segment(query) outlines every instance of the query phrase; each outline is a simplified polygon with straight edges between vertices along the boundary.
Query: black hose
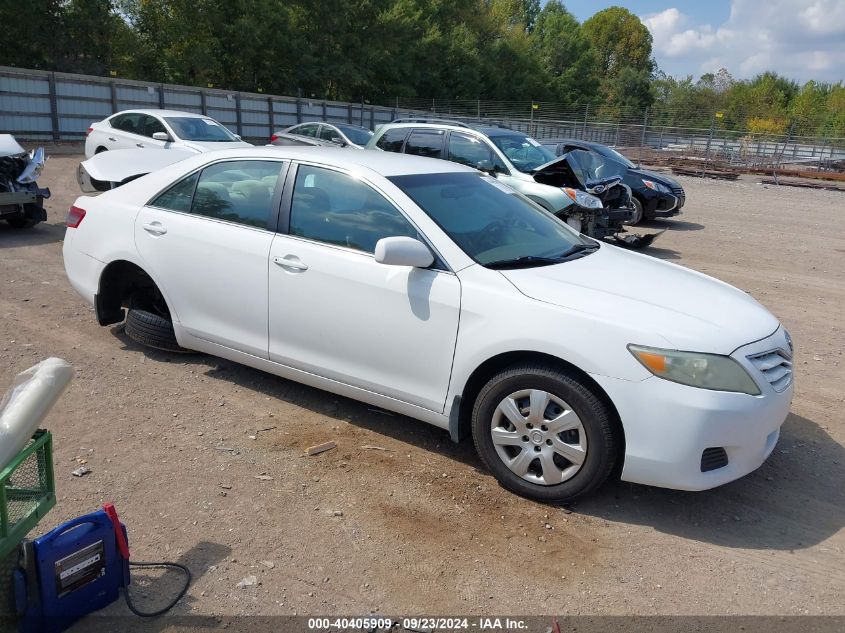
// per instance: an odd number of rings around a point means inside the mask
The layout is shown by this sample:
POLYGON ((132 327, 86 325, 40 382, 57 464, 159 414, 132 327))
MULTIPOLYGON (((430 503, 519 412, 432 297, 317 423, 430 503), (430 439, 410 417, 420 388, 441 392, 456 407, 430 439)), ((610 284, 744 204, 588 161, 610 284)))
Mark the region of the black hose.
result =
POLYGON ((192 580, 192 576, 190 570, 185 566, 179 563, 163 562, 133 562, 129 561, 129 567, 153 567, 179 569, 184 573, 186 579, 183 587, 177 596, 165 607, 154 612, 140 612, 133 604, 129 595, 129 587, 125 588, 124 594, 127 606, 132 613, 140 617, 155 617, 164 614, 174 607, 179 601, 186 594, 192 580))

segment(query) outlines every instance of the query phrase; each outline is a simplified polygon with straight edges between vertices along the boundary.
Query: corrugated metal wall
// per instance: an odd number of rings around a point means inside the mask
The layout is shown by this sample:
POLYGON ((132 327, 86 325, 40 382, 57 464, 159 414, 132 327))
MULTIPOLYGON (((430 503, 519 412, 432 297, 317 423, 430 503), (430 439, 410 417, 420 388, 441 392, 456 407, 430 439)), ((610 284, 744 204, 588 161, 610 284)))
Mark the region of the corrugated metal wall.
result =
POLYGON ((82 141, 90 123, 104 118, 117 111, 140 108, 162 108, 206 114, 222 123, 234 132, 249 140, 266 141, 273 132, 302 121, 315 120, 352 123, 371 128, 400 116, 415 113, 409 110, 400 111, 387 107, 276 96, 183 86, 150 83, 127 80, 0 67, 0 133, 11 133, 19 139, 65 141, 82 141))

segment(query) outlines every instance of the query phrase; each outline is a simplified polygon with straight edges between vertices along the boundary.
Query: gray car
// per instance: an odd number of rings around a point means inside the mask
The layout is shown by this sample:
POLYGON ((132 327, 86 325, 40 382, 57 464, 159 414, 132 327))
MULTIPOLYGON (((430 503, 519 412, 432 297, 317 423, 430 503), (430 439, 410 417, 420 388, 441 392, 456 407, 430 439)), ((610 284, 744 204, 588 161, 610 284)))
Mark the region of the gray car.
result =
POLYGON ((371 130, 357 125, 342 123, 328 123, 316 121, 302 123, 289 127, 276 135, 283 133, 305 137, 319 139, 342 146, 360 149, 367 145, 373 134, 371 130))
POLYGON ((605 209, 601 199, 582 190, 573 157, 557 157, 552 151, 524 133, 497 126, 466 127, 462 125, 411 122, 387 124, 379 128, 366 148, 445 159, 470 166, 486 172, 566 221, 574 228, 588 235, 601 238, 619 233, 622 224, 614 215, 629 217, 630 211, 605 209))

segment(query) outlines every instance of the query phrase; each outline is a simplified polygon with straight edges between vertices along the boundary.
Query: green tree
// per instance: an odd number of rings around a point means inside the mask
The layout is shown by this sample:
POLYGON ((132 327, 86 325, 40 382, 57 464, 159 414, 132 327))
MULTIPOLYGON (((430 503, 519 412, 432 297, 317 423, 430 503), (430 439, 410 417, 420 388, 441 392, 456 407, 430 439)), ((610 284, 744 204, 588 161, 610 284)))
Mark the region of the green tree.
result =
POLYGON ((629 68, 649 76, 655 69, 655 64, 652 58, 652 35, 636 15, 621 7, 610 7, 595 14, 583 23, 583 30, 598 56, 599 72, 613 79, 625 68, 629 68))
POLYGON ((5 0, 0 3, 0 24, 6 40, 0 48, 0 64, 17 67, 53 70, 59 46, 56 36, 62 32, 61 18, 63 9, 63 0, 32 0, 28 2, 16 2, 5 0))
POLYGON ((566 104, 587 103, 594 100, 598 86, 596 71, 597 57, 590 43, 576 19, 566 9, 559 0, 550 0, 539 13, 530 37, 534 52, 543 68, 550 78, 552 91, 556 100, 566 104))

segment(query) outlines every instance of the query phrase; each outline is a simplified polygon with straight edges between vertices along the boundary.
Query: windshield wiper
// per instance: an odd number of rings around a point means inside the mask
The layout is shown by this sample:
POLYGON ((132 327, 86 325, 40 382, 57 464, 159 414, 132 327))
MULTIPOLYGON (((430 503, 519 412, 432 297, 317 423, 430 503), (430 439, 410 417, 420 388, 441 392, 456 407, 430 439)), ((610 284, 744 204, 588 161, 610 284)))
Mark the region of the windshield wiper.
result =
POLYGON ((521 256, 515 258, 498 260, 484 264, 485 267, 492 269, 508 269, 550 265, 560 263, 561 259, 557 257, 525 256, 521 256))
POLYGON ((581 253, 585 253, 586 254, 595 250, 599 248, 599 244, 583 244, 579 243, 574 245, 568 249, 558 256, 558 261, 563 260, 573 255, 581 253))

